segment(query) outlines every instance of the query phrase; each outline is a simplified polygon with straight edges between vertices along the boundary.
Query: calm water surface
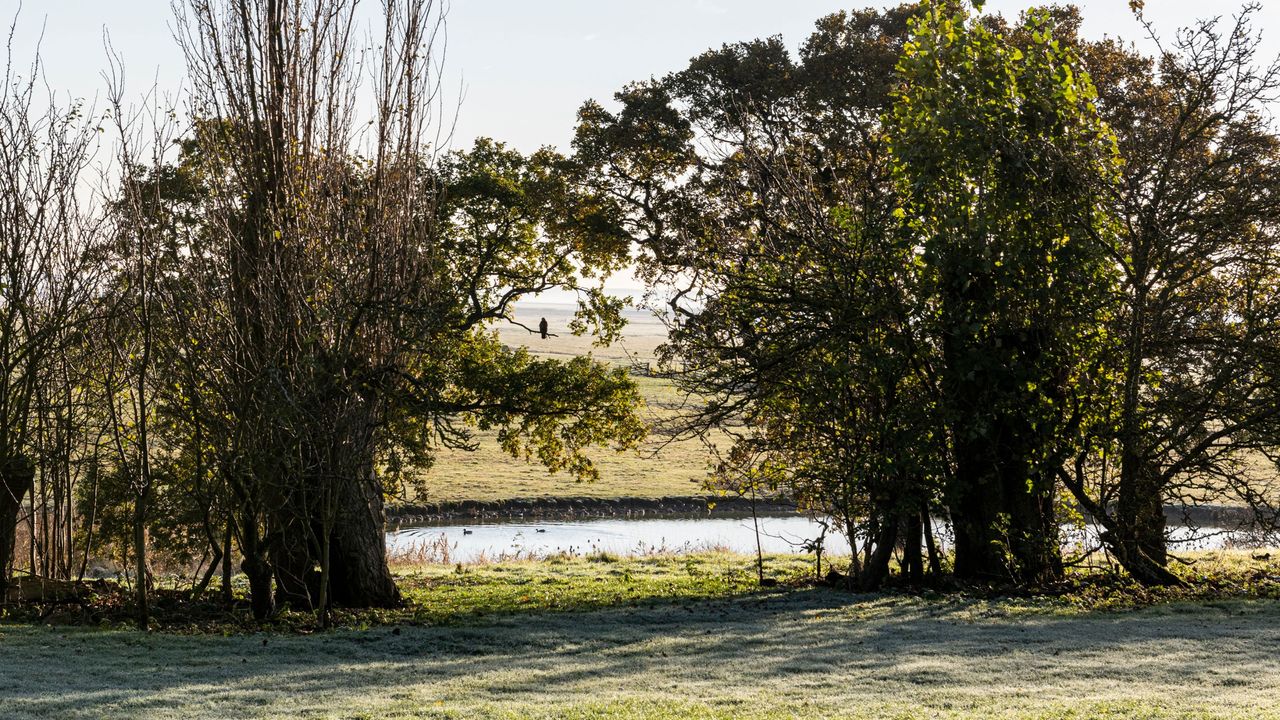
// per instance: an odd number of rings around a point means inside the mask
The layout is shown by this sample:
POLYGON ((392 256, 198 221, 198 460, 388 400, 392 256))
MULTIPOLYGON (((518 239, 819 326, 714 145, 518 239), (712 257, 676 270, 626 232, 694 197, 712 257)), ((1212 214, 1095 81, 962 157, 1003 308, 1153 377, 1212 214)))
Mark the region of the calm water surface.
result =
MULTIPOLYGON (((478 524, 408 527, 387 534, 390 552, 438 552, 443 546, 448 548, 447 562, 469 562, 482 558, 544 556, 564 552, 579 554, 606 552, 618 554, 677 553, 722 548, 740 552, 755 552, 756 535, 750 518, 698 518, 646 519, 610 519, 531 523, 526 521, 478 524)), ((765 553, 801 552, 804 541, 821 536, 821 525, 803 516, 760 517, 760 543, 765 553)), ((825 537, 826 551, 846 555, 850 549, 843 538, 832 533, 825 537)))
MULTIPOLYGON (((558 553, 585 554, 604 552, 619 554, 679 553, 721 548, 743 553, 756 552, 756 537, 751 518, 726 518, 620 519, 533 522, 522 521, 404 527, 388 534, 388 548, 393 554, 420 553, 424 559, 441 562, 472 562, 483 559, 541 557, 558 553)), ((822 525, 801 515, 760 517, 760 545, 765 553, 805 553, 804 544, 822 535, 822 525)), ((1205 550, 1229 547, 1261 547, 1267 543, 1242 533, 1215 528, 1178 528, 1173 528, 1171 547, 1176 550, 1205 550)), ((1064 528, 1064 541, 1068 545, 1096 544, 1096 531, 1064 528)), ((825 553, 847 555, 850 547, 841 535, 830 531, 824 538, 825 553)), ((938 524, 939 542, 946 544, 948 531, 938 524)))

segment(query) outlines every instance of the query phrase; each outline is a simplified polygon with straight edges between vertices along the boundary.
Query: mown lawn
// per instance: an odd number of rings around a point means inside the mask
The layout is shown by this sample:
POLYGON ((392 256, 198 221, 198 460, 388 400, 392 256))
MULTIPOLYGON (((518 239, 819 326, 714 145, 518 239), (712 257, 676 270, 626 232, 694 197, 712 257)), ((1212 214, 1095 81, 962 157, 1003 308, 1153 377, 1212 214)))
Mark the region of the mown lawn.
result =
MULTIPOLYGON (((1119 605, 1084 593, 1052 598, 982 599, 966 595, 862 595, 795 584, 759 591, 750 580, 750 559, 711 553, 691 558, 582 559, 463 568, 424 568, 405 574, 404 586, 416 609, 392 616, 348 616, 339 631, 186 633, 0 623, 0 718, 33 718, 758 718, 1240 718, 1280 718, 1280 602, 1263 599, 1186 599, 1123 610, 1088 609, 1119 605)), ((768 573, 789 582, 807 572, 801 559, 773 558, 768 573)))

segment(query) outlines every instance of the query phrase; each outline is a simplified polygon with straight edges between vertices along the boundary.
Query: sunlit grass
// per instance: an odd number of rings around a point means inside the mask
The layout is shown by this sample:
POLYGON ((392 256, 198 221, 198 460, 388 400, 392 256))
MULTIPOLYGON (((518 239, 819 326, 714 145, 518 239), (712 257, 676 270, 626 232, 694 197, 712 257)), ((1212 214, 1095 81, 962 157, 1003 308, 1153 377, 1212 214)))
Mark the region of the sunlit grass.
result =
MULTIPOLYGON (((401 588, 412 609, 406 619, 433 624, 468 622, 486 616, 531 612, 578 611, 615 607, 651 607, 661 603, 680 603, 739 596, 760 591, 753 558, 730 553, 705 553, 697 555, 620 558, 608 554, 488 565, 444 567, 427 565, 414 570, 400 569, 401 588)), ((765 576, 788 584, 811 578, 814 566, 808 559, 798 556, 765 556, 765 576)))
MULTIPOLYGON (((707 494, 705 488, 711 457, 707 447, 697 439, 667 442, 660 435, 652 435, 639 449, 620 452, 603 448, 593 450, 591 454, 601 473, 600 480, 580 483, 565 473, 549 474, 543 467, 510 456, 501 450, 493 433, 477 433, 477 451, 443 450, 422 481, 422 491, 413 493, 408 499, 414 502, 435 503, 468 500, 488 501, 558 497, 619 498, 684 497, 707 494)), ((684 400, 668 379, 635 376, 646 405, 645 417, 652 425, 681 411, 684 400)))

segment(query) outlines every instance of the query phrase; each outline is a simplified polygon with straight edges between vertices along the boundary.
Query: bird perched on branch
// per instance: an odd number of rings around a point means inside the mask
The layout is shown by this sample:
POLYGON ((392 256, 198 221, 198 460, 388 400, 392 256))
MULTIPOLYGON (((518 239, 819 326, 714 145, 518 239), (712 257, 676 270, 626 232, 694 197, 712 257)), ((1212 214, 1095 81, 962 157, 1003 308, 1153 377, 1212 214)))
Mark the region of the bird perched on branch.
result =
POLYGON ((539 323, 539 331, 542 339, 548 339, 548 322, 544 316, 539 323))

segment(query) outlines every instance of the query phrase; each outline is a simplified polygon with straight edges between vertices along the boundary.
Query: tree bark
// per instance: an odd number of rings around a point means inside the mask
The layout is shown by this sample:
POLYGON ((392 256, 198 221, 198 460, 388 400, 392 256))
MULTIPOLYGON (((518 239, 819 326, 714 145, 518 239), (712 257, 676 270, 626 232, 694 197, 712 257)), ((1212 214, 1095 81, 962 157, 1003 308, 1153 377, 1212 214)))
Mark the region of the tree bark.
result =
POLYGON ((906 514, 904 518, 903 565, 904 574, 911 585, 917 587, 923 584, 924 573, 922 549, 923 531, 920 515, 914 512, 906 514))
POLYGON ((1167 569, 1168 558, 1165 532, 1166 524, 1164 513, 1162 487, 1157 473, 1145 460, 1126 443, 1121 462, 1121 470, 1115 514, 1116 531, 1108 536, 1112 549, 1126 570, 1140 582, 1152 585, 1169 585, 1181 582, 1167 569))
POLYGON ((274 598, 272 592, 273 570, 268 551, 258 536, 257 528, 249 524, 241 534, 241 542, 243 557, 241 568, 248 578, 252 611, 255 619, 260 621, 269 618, 275 611, 274 598))
MULTIPOLYGON (((202 522, 206 538, 209 544, 209 551, 212 556, 208 567, 203 574, 200 580, 193 588, 191 592, 191 598, 198 598, 206 591, 211 582, 213 577, 220 569, 224 556, 221 540, 215 536, 215 532, 212 526, 209 509, 206 505, 202 522)), ((229 557, 226 562, 230 562, 229 557)))
POLYGON ((315 567, 319 561, 319 554, 314 538, 321 532, 323 523, 316 518, 314 509, 300 500, 305 494, 301 487, 294 487, 273 517, 273 528, 271 548, 271 557, 275 575, 275 598, 277 606, 289 606, 297 610, 315 610, 320 588, 315 567))
POLYGON ((233 540, 233 521, 228 519, 223 539, 220 595, 223 603, 227 608, 232 606, 234 598, 232 587, 233 540))
POLYGON ((362 608, 392 608, 402 605, 402 599, 388 565, 386 553, 385 514, 381 486, 370 470, 363 481, 343 483, 339 491, 338 512, 331 543, 331 567, 330 590, 334 603, 345 607, 362 608))
POLYGON ((967 581, 1007 580, 1009 575, 1003 554, 1000 550, 1002 543, 996 532, 1001 507, 1003 487, 995 482, 986 472, 981 458, 989 453, 979 442, 957 443, 957 456, 956 469, 946 489, 947 502, 954 532, 954 574, 959 579, 967 581))
POLYGON ((275 603, 282 607, 286 605, 296 610, 310 611, 316 609, 319 595, 319 579, 314 567, 319 560, 300 534, 283 538, 279 548, 272 554, 275 577, 275 603))
POLYGON ((858 580, 859 588, 865 590, 874 590, 883 586, 889 575, 889 566, 898 536, 898 520, 896 515, 886 514, 876 534, 874 550, 869 555, 858 580))
POLYGON ((136 610, 137 614, 136 619, 138 629, 145 631, 149 629, 150 614, 148 586, 147 537, 146 521, 149 492, 144 491, 135 498, 133 525, 133 536, 136 582, 135 594, 137 606, 136 610))
POLYGON ((1005 476, 1006 496, 1010 501, 1009 545, 1014 564, 1014 580, 1023 585, 1040 585, 1058 580, 1064 575, 1059 531, 1054 506, 1054 485, 1037 472, 1025 470, 1005 476))
POLYGON ((929 571, 935 581, 942 575, 942 569, 939 551, 933 532, 933 521, 928 504, 924 503, 920 511, 929 566, 929 571))
MULTIPOLYGON (((962 580, 1037 585, 1059 579, 1064 571, 1055 512, 1053 476, 1042 472, 1040 457, 1056 443, 1054 426, 1035 425, 1027 409, 1035 398, 1023 398, 1027 375, 1038 377, 1049 374, 1042 368, 1047 341, 1044 333, 1026 330, 1002 334, 994 348, 1015 349, 1011 367, 989 369, 975 377, 953 378, 948 391, 955 409, 956 469, 947 491, 956 537, 955 575, 962 580)), ((964 360, 955 360, 956 367, 990 367, 973 361, 974 347, 951 350, 964 360)))
POLYGON ((0 461, 0 598, 8 587, 16 540, 16 530, 23 499, 33 489, 35 473, 33 464, 25 457, 19 456, 0 461))

